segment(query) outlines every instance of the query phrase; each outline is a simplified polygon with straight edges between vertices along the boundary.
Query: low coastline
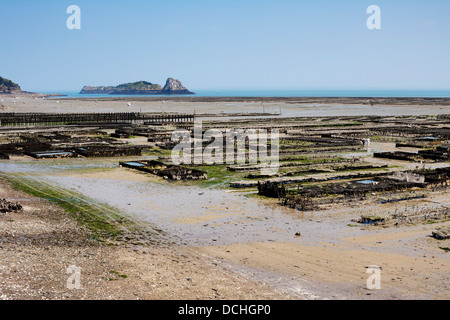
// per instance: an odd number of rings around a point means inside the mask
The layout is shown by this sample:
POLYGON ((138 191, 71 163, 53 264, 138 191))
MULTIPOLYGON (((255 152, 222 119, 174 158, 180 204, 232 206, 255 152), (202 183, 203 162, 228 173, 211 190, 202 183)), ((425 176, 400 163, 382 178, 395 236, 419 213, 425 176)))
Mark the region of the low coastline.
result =
POLYGON ((105 97, 65 98, 65 100, 72 101, 128 101, 130 100, 138 102, 151 102, 163 100, 169 102, 188 102, 197 103, 233 102, 237 103, 242 102, 265 103, 307 104, 359 104, 372 105, 433 105, 450 106, 450 98, 419 98, 399 97, 395 98, 389 97, 328 97, 246 97, 210 97, 190 96, 142 97, 137 96, 127 97, 113 96, 115 97, 105 97))

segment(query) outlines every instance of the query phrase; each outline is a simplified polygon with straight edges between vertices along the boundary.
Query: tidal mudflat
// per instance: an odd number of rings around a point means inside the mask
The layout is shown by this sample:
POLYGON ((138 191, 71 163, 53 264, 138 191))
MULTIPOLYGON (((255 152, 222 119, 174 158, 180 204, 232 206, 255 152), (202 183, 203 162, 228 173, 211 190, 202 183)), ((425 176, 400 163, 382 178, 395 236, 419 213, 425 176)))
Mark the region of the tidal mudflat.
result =
MULTIPOLYGON (((121 161, 169 160, 170 150, 166 135, 178 124, 118 124, 104 126, 94 123, 84 126, 58 124, 28 127, 2 127, 3 152, 9 159, 0 160, 0 170, 6 181, 26 181, 30 187, 52 190, 46 201, 77 205, 81 200, 110 216, 105 223, 126 226, 120 216, 135 227, 144 226, 150 232, 135 238, 128 234, 121 234, 119 243, 99 238, 113 245, 107 248, 122 263, 121 278, 114 272, 119 284, 134 283, 139 298, 207 298, 366 299, 448 299, 450 263, 448 254, 449 240, 438 240, 432 237, 433 230, 448 227, 448 178, 446 169, 449 165, 446 150, 449 140, 448 117, 439 105, 433 106, 431 115, 423 105, 400 106, 365 106, 361 115, 347 115, 356 106, 328 105, 326 110, 335 116, 321 117, 321 106, 311 107, 311 116, 305 108, 285 107, 293 113, 276 114, 278 100, 274 102, 272 115, 245 115, 246 111, 258 112, 262 105, 256 103, 248 110, 245 102, 227 116, 222 113, 224 107, 210 102, 169 101, 162 104, 176 106, 178 112, 191 102, 205 108, 204 127, 275 128, 280 129, 280 171, 274 176, 260 176, 257 167, 232 165, 202 165, 192 166, 208 173, 207 179, 195 181, 171 181, 162 177, 120 166, 121 161), (74 157, 38 159, 33 152, 40 147, 71 152, 74 157), (381 288, 369 289, 367 268, 374 265, 381 267, 381 288), (170 250, 173 259, 150 270, 151 261, 144 252, 153 254, 159 259, 163 250, 170 250), (103 154, 81 154, 80 148, 97 145, 112 147, 103 154), (199 273, 215 270, 213 274, 195 288, 196 280, 192 275, 198 269, 199 273), (124 145, 140 147, 141 155, 123 155, 124 145), (183 279, 190 289, 183 289, 173 281, 183 279), (234 281, 242 284, 242 291, 227 286, 234 281), (182 274, 173 275, 179 262, 183 261, 182 274), (110 153, 119 144, 121 150, 113 157, 110 153), (372 115, 371 107, 382 111, 382 115, 372 115), (23 145, 22 149, 15 145, 19 136, 23 145), (162 290, 164 276, 169 287, 162 290), (363 145, 369 138, 371 145, 363 145)), ((61 112, 70 104, 80 112, 94 103, 105 109, 124 110, 123 101, 66 101, 55 104, 54 100, 29 100, 25 105, 37 103, 47 112, 61 112)), ((158 102, 150 101, 143 107, 158 113, 158 102)), ((14 236, 8 235, 8 249, 15 250, 11 243, 14 236)), ((2 225, 6 226, 9 220, 3 215, 2 225)), ((52 292, 65 292, 63 287, 52 292)), ((105 256, 104 263, 112 263, 109 259, 105 256)))

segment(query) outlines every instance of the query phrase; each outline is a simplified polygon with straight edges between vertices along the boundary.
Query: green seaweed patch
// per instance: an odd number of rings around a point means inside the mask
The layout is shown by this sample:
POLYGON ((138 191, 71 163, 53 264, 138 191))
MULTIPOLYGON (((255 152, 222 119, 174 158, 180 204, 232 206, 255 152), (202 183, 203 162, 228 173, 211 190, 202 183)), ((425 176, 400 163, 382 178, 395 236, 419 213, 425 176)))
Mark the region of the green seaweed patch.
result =
MULTIPOLYGON (((73 218, 90 232, 91 238, 100 242, 120 238, 125 234, 131 232, 141 232, 145 228, 130 220, 114 208, 104 204, 98 203, 93 200, 71 191, 49 185, 49 184, 18 176, 6 175, 1 176, 11 184, 14 189, 19 190, 36 197, 42 198, 57 205, 63 209, 73 218)), ((157 232, 147 232, 147 236, 155 236, 157 232)))
POLYGON ((124 279, 128 278, 128 276, 124 274, 120 274, 120 273, 114 270, 110 270, 110 272, 109 273, 117 277, 115 278, 109 278, 109 281, 116 281, 120 279, 124 279))

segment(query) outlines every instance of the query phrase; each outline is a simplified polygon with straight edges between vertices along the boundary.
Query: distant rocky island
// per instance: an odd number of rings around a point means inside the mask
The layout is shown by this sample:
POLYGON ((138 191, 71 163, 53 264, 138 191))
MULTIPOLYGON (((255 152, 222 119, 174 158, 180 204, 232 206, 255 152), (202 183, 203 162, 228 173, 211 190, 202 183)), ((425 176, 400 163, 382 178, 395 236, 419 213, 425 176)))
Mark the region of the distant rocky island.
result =
POLYGON ((168 78, 164 87, 162 87, 158 84, 151 83, 146 81, 142 81, 131 83, 122 84, 117 86, 84 86, 80 92, 80 94, 99 94, 122 95, 182 95, 195 94, 186 88, 185 88, 180 81, 172 78, 168 78))

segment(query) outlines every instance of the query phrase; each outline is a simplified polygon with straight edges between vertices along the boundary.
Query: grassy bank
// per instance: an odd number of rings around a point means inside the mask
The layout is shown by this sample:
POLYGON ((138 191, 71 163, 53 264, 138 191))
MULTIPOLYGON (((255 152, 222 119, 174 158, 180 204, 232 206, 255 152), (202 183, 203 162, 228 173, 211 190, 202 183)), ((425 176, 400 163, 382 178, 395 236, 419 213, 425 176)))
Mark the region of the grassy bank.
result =
POLYGON ((44 199, 55 204, 63 209, 82 226, 86 228, 90 233, 92 238, 100 242, 105 242, 108 240, 114 240, 127 239, 132 240, 132 235, 146 235, 152 237, 157 237, 157 231, 150 229, 148 225, 135 222, 116 209, 105 204, 99 203, 80 194, 48 184, 44 182, 24 177, 20 174, 12 175, 1 174, 0 176, 3 180, 8 182, 14 189, 22 191, 32 196, 44 199))

